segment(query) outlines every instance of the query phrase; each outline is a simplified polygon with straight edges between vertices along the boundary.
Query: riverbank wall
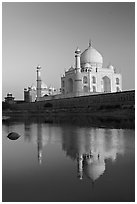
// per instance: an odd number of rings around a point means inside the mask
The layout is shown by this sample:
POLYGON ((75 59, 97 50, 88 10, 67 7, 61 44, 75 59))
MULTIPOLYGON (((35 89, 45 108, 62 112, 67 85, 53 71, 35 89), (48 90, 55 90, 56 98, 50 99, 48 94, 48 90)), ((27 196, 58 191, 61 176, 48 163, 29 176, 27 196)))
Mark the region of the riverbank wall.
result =
POLYGON ((49 100, 40 101, 36 102, 15 104, 11 104, 9 109, 7 110, 3 110, 3 115, 7 115, 14 116, 22 115, 22 117, 29 116, 36 116, 40 115, 49 118, 57 117, 61 117, 72 114, 78 115, 79 118, 81 114, 100 117, 115 118, 129 118, 134 119, 135 115, 135 91, 133 90, 131 91, 126 91, 114 93, 106 93, 93 95, 68 98, 49 100))

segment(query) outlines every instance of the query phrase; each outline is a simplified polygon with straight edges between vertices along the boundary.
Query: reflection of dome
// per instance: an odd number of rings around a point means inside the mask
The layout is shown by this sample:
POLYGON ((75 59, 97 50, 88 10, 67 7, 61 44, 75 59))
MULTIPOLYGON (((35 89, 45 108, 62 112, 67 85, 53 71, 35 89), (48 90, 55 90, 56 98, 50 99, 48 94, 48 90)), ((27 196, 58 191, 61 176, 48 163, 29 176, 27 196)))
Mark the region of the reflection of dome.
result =
POLYGON ((84 171, 87 176, 88 177, 94 181, 97 179, 104 173, 105 169, 105 162, 103 161, 95 161, 95 162, 85 166, 84 169, 84 171))
POLYGON ((103 58, 99 52, 90 45, 89 46, 81 55, 81 63, 83 64, 88 63, 92 63, 90 64, 94 63, 97 63, 102 64, 103 62, 103 58))

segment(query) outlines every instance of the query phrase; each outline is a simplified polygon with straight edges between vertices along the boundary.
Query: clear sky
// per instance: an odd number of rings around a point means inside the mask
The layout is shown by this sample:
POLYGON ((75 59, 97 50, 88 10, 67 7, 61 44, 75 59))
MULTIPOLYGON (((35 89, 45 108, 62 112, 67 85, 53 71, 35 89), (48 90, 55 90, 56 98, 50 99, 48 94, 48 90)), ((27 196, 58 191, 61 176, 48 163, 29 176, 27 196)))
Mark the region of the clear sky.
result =
POLYGON ((23 90, 34 83, 36 85, 36 68, 39 63, 42 68, 41 72, 42 76, 42 80, 48 85, 52 85, 60 89, 60 78, 64 71, 74 64, 74 53, 77 46, 81 49, 82 53, 88 46, 89 39, 91 39, 94 47, 102 54, 104 61, 103 67, 105 67, 110 63, 122 74, 123 82, 123 90, 135 89, 135 4, 126 2, 105 3, 91 2, 47 2, 37 3, 33 2, 29 3, 25 2, 4 2, 2 5, 2 82, 2 98, 4 98, 9 91, 14 95, 16 99, 23 99, 23 90))

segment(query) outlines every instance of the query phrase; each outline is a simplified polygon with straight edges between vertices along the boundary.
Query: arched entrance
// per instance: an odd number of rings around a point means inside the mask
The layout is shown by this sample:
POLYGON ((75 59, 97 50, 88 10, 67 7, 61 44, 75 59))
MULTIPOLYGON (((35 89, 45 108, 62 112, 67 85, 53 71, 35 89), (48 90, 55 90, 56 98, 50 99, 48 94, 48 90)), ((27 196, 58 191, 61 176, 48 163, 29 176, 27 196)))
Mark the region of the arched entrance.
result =
POLYGON ((88 91, 88 87, 86 86, 84 86, 83 89, 86 94, 88 91))
POLYGON ((104 93, 105 92, 111 92, 111 81, 109 77, 106 76, 102 78, 103 80, 104 93))
POLYGON ((69 78, 68 81, 68 93, 72 93, 73 91, 73 82, 72 78, 69 78))

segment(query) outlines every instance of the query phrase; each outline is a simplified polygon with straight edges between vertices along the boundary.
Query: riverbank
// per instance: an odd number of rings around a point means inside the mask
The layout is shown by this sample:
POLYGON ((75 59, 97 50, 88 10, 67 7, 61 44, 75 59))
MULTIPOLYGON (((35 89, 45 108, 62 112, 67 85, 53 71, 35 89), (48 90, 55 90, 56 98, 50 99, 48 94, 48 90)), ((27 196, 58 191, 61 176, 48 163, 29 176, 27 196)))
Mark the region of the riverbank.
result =
POLYGON ((84 112, 71 112, 66 110, 60 111, 55 111, 51 110, 45 111, 25 111, 3 111, 3 122, 24 121, 38 122, 51 123, 64 123, 85 126, 91 125, 95 127, 100 127, 121 128, 135 128, 135 111, 132 109, 125 109, 121 110, 119 109, 111 110, 103 111, 105 110, 100 111, 84 112))

